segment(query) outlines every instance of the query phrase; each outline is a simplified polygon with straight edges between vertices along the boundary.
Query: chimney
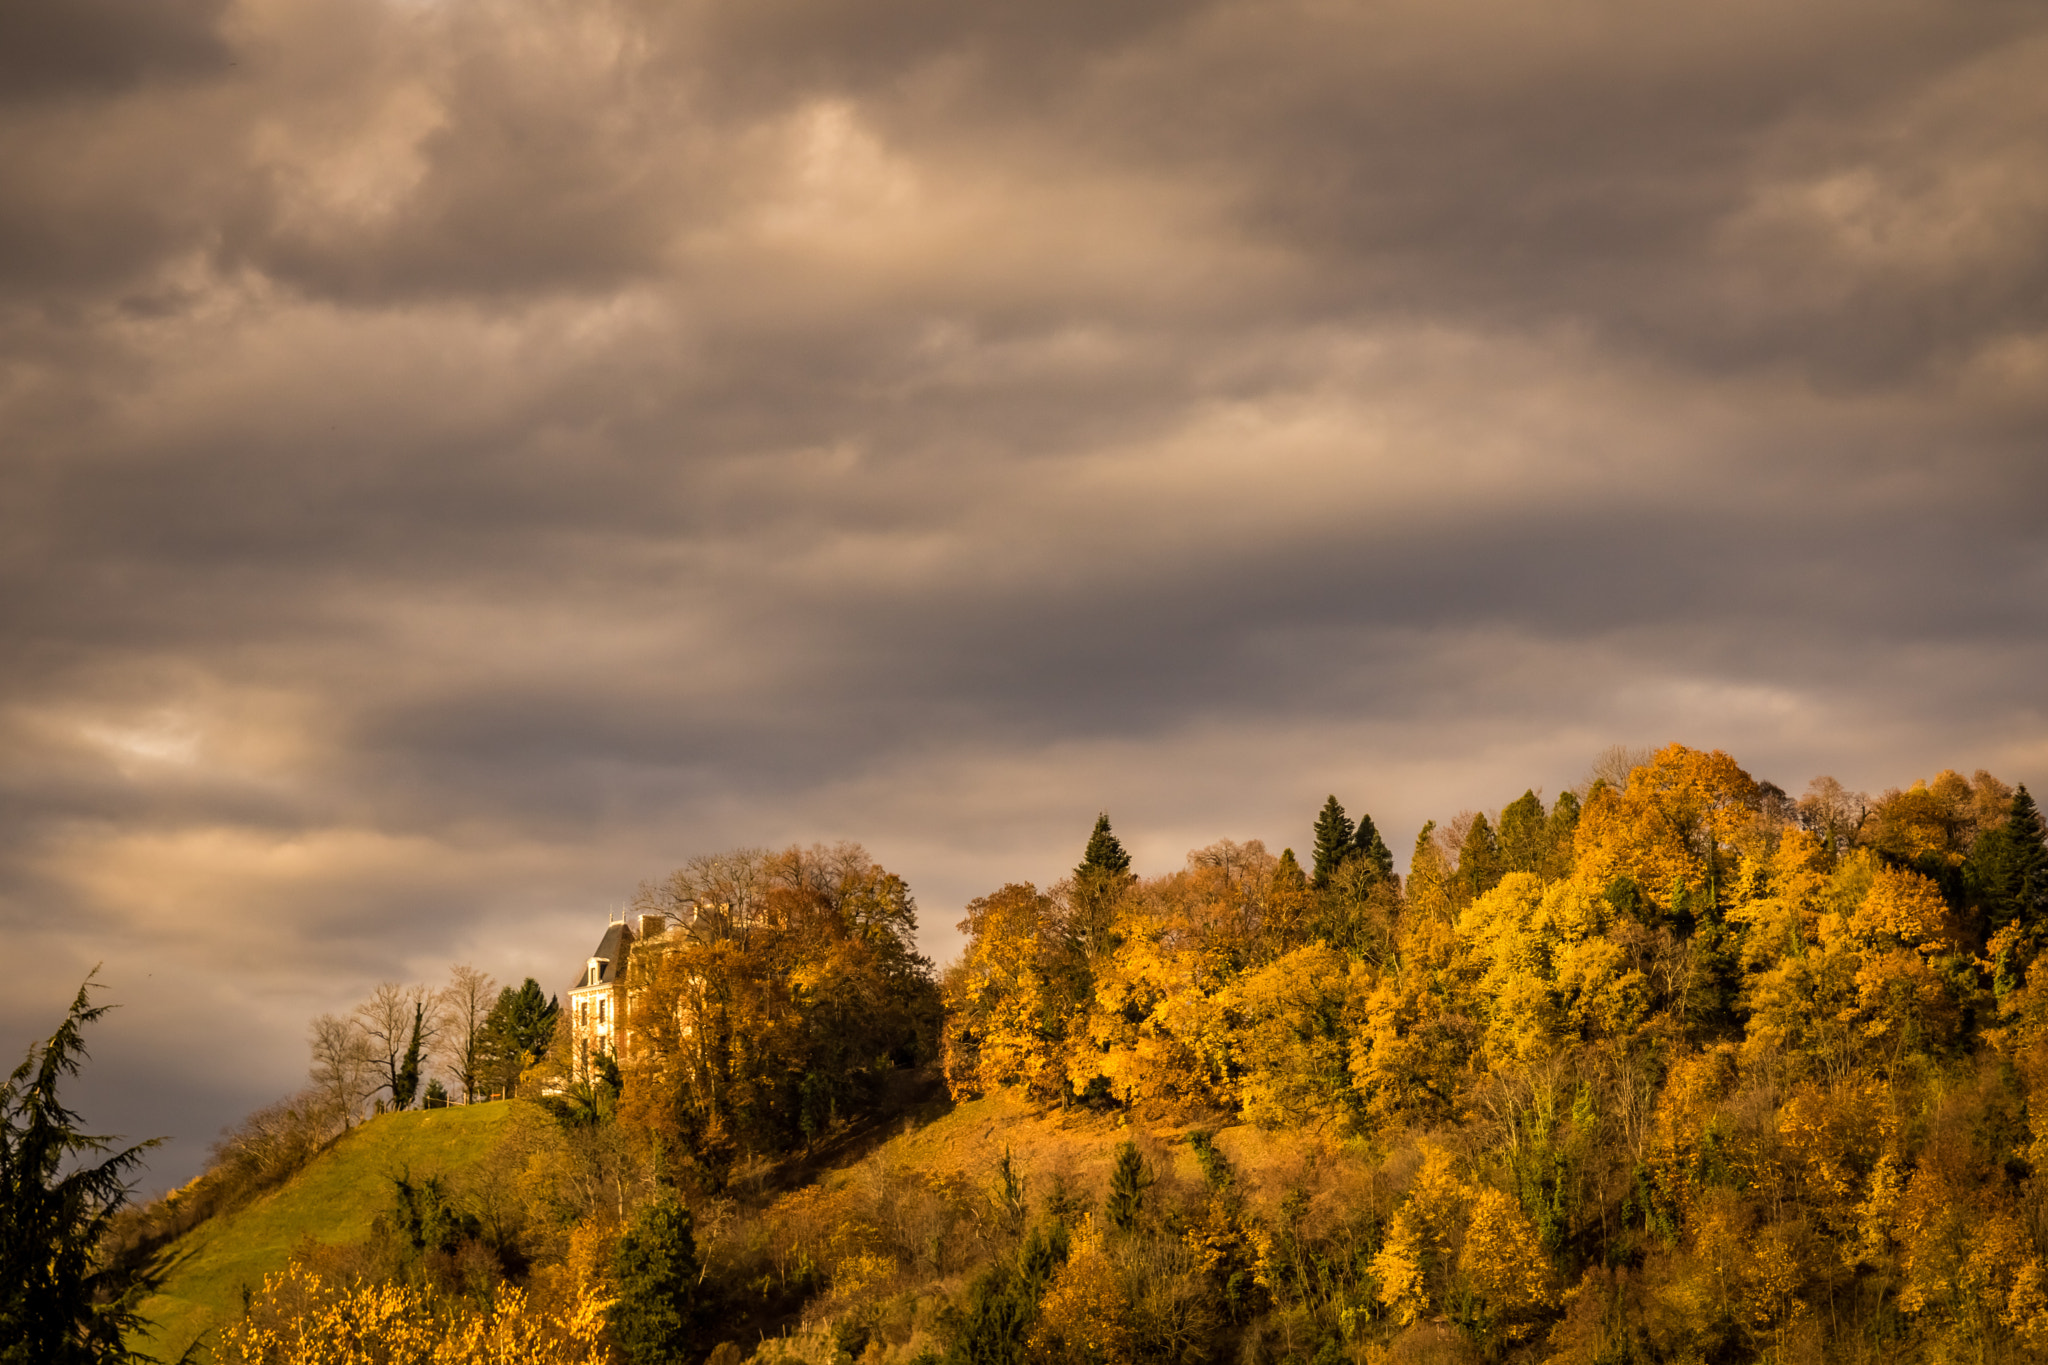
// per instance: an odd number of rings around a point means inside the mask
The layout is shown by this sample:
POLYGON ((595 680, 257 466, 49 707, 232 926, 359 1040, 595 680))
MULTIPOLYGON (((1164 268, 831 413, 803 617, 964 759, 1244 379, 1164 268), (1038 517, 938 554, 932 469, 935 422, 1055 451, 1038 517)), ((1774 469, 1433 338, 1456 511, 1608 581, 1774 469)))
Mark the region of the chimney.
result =
POLYGON ((638 938, 645 939, 660 934, 665 928, 665 915, 657 914, 643 914, 639 917, 638 938))

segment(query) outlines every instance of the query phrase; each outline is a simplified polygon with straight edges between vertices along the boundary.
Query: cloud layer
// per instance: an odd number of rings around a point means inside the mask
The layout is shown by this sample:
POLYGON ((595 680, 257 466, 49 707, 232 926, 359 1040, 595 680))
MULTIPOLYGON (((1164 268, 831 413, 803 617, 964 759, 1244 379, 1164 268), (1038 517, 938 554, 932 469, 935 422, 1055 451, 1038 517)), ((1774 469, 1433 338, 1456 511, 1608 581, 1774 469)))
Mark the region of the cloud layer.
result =
POLYGON ((106 1032, 88 1117, 131 1133, 174 1132, 160 1176, 189 1174, 217 1125, 297 1082, 307 1016, 459 960, 555 986, 634 884, 705 848, 854 837, 913 882, 937 956, 964 901, 1009 879, 1058 876, 1103 806, 1152 872, 1219 836, 1297 843, 1332 789, 1404 844, 1425 819, 1571 783, 1613 741, 1714 744, 1795 791, 1819 771, 1877 788, 1953 765, 2048 782, 2048 25, 2034 5, 1501 3, 645 3, 545 0, 98 0, 0 20, 0 927, 14 984, 0 1018, 26 1042, 96 960, 123 1010, 106 1032))

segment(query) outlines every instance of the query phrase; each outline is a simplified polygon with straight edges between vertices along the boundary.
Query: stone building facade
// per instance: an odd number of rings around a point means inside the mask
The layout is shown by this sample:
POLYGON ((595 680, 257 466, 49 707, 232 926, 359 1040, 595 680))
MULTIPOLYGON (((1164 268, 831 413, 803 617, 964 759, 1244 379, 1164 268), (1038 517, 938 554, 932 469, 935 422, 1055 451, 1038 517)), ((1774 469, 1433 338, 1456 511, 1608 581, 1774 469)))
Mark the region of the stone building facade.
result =
POLYGON ((630 956, 636 944, 659 936, 665 928, 665 917, 651 913, 611 923, 567 993, 572 1041, 573 1080, 586 1084, 594 1079, 600 1057, 620 1058, 629 1036, 630 1014, 627 979, 630 956))

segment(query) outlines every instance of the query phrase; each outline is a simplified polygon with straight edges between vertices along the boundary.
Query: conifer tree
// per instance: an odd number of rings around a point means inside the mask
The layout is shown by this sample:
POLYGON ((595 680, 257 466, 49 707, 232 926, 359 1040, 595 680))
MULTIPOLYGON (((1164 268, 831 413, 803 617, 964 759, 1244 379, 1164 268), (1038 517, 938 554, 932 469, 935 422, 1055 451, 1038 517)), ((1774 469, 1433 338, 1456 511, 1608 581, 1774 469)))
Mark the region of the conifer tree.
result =
POLYGON ((1484 813, 1476 815, 1461 847, 1457 875, 1467 894, 1474 897, 1482 895, 1499 882, 1501 874, 1499 845, 1494 830, 1484 813))
POLYGON ((1131 863, 1130 856, 1112 831, 1107 813, 1099 813, 1081 863, 1075 871, 1076 881, 1088 880, 1092 875, 1114 879, 1129 874, 1131 863))
POLYGON ((2015 923, 2029 932, 2048 929, 2048 844, 2044 844, 2044 822, 2037 806, 2024 784, 2015 791, 2004 823, 1978 836, 1969 856, 1970 877, 1981 897, 1991 929, 2015 923))
POLYGON ((1393 859, 1389 848, 1380 834, 1369 814, 1361 813, 1353 837, 1352 844, 1354 855, 1361 857, 1375 869, 1381 878, 1391 878, 1393 874, 1393 859))
POLYGON ((1288 847, 1284 849, 1273 872, 1275 884, 1283 889, 1298 891, 1306 887, 1307 883, 1306 877, 1292 848, 1288 847))
POLYGON ((1446 868, 1435 839, 1436 823, 1431 820, 1426 822, 1415 841, 1407 884, 1407 904, 1427 917, 1449 919, 1452 910, 1450 870, 1446 868))
POLYGON ((1354 851, 1354 826, 1335 795, 1330 794, 1314 826, 1314 858, 1312 883, 1318 890, 1327 887, 1333 874, 1354 851))
POLYGON ((1153 1182, 1153 1177, 1134 1142, 1127 1140, 1118 1147, 1112 1172, 1109 1192, 1105 1202, 1105 1212, 1111 1223, 1121 1231, 1129 1232, 1135 1228, 1142 1209, 1145 1191, 1153 1182))
POLYGON ((1498 834, 1502 871, 1541 873, 1549 861, 1550 833, 1542 800, 1530 789, 1502 810, 1498 834))
POLYGON ((1547 874, 1557 878, 1569 877, 1574 864, 1574 846, 1582 806, 1577 794, 1568 789, 1559 795, 1552 808, 1548 823, 1548 834, 1550 847, 1547 874))
POLYGON ((673 1200, 662 1200, 643 1209, 617 1245, 612 1266, 617 1298, 608 1312, 608 1328, 627 1365, 665 1365, 672 1361, 697 1358, 689 1352, 694 1343, 695 1291, 699 1273, 691 1213, 673 1200))
POLYGON ((545 1056, 553 1041, 559 1009, 558 1002, 547 995, 533 978, 527 977, 519 988, 504 987, 483 1025, 481 1048, 483 1070, 490 1088, 512 1089, 522 1072, 545 1056))
POLYGON ((1074 872, 1074 930, 1089 960, 1098 960, 1112 953, 1119 939, 1115 931, 1117 898, 1132 880, 1130 855, 1113 833, 1106 813, 1099 813, 1081 862, 1074 872))
POLYGON ((57 1032, 30 1052, 0 1087, 0 1361, 7 1365, 83 1365, 148 1359, 129 1350, 123 1340, 145 1325, 132 1306, 141 1292, 154 1287, 160 1277, 147 1273, 124 1286, 115 1270, 104 1263, 99 1252, 115 1217, 129 1199, 128 1177, 158 1139, 114 1151, 112 1140, 80 1132, 77 1115, 63 1106, 57 1094, 62 1080, 78 1075, 86 1054, 81 1032, 109 1008, 90 1004, 91 977, 87 977, 57 1032), (88 1165, 90 1158, 113 1151, 103 1160, 88 1165))
POLYGON ((391 1085, 394 1107, 401 1111, 409 1108, 417 1092, 420 1078, 422 1035, 424 1016, 423 1005, 415 1003, 415 1015, 409 1044, 391 1085))

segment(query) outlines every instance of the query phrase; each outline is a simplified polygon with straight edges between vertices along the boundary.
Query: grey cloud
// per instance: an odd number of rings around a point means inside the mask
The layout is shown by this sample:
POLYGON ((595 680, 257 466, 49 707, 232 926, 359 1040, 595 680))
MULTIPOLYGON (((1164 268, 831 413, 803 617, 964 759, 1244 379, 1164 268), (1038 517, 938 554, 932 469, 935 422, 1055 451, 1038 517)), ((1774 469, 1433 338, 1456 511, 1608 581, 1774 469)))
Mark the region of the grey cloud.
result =
POLYGON ((1821 770, 1876 788, 1953 764, 2043 781, 2048 492, 2038 15, 2024 6, 1727 6, 1647 19, 1622 7, 1201 5, 382 5, 167 9, 0 118, 0 927, 11 960, 48 964, 0 1013, 20 1037, 61 1001, 48 974, 173 969, 191 989, 136 988, 107 1073, 188 1079, 120 1099, 106 1126, 201 1133, 294 1082, 302 1019, 456 958, 553 984, 599 912, 692 851, 856 837, 916 886, 934 952, 967 898, 1014 877, 1058 877, 1105 804, 1150 871, 1221 835, 1299 844, 1325 791, 1370 808, 1401 852, 1425 819, 1570 784, 1614 740, 1717 744, 1791 789, 1821 770), (221 1013, 247 1010, 265 1036, 223 1034, 221 1013))
POLYGON ((13 5, 0 12, 0 104, 70 97, 104 97, 124 93, 149 80, 188 80, 220 75, 231 63, 231 50, 218 31, 227 0, 77 0, 60 5, 13 5))

